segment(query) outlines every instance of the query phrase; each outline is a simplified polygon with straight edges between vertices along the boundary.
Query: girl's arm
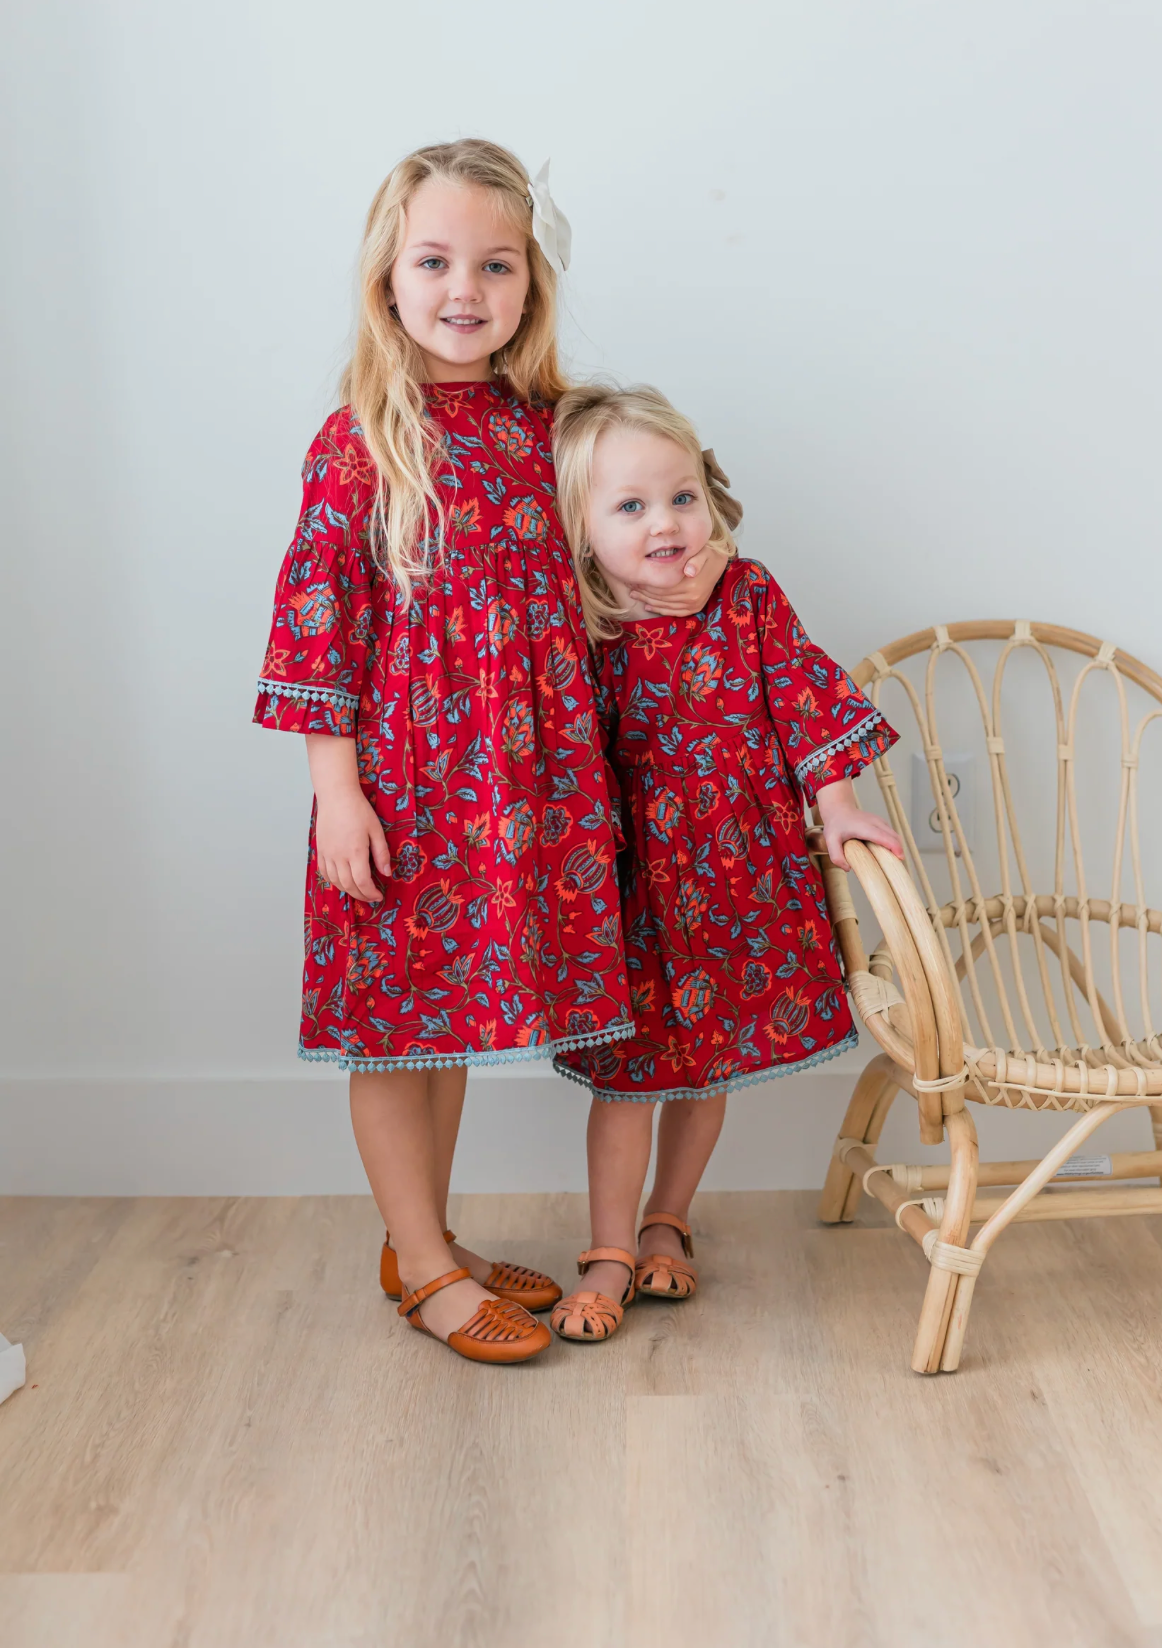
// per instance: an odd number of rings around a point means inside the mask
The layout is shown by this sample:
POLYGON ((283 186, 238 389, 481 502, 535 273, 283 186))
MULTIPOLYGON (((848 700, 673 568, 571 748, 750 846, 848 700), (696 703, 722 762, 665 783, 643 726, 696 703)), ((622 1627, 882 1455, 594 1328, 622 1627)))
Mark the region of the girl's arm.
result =
POLYGON ((359 783, 356 742, 354 738, 310 733, 305 738, 312 781, 317 801, 316 840, 318 870, 324 880, 348 895, 369 903, 381 902, 383 896, 372 875, 372 866, 385 878, 391 874, 390 854, 382 825, 359 783))
POLYGON ((359 468, 350 464, 353 437, 347 410, 332 415, 311 445, 303 467, 303 497, 298 526, 279 573, 272 624, 254 718, 260 725, 305 735, 317 806, 317 868, 325 880, 349 895, 371 903, 382 900, 371 873, 371 864, 385 877, 391 870, 384 830, 359 785, 355 734, 370 631, 370 582, 363 548, 372 489, 359 468))
POLYGON ((842 843, 852 838, 877 843, 903 859, 902 843, 882 818, 859 808, 851 780, 895 743, 897 734, 841 667, 810 641, 781 589, 766 568, 754 563, 741 567, 733 590, 731 615, 740 626, 754 620, 759 667, 767 709, 782 746, 791 779, 807 806, 819 805, 828 853, 836 867, 849 869, 842 843))
POLYGON ((832 863, 842 870, 850 869, 842 845, 852 839, 881 845, 902 861, 904 855, 902 842, 896 833, 879 816, 859 809, 851 778, 845 778, 822 786, 816 791, 816 800, 823 826, 825 844, 832 863))

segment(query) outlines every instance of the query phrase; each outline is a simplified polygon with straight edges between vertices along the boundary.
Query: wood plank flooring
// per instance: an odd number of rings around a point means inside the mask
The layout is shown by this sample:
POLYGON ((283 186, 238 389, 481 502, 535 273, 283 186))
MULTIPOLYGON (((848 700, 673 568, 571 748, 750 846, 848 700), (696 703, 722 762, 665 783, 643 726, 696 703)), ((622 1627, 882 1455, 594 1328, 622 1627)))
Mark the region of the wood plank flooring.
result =
MULTIPOLYGON (((819 1228, 809 1194, 707 1193, 694 1210, 703 1290, 688 1306, 641 1303, 608 1347, 554 1347, 527 1369, 475 1368, 406 1330, 376 1288, 377 1220, 370 1200, 0 1200, 0 1329, 27 1349, 30 1385, 0 1407, 0 1636, 9 1648, 699 1648, 1162 1648, 1162 1219, 1016 1226, 992 1253, 978 1292, 961 1373, 925 1380, 907 1370, 925 1274, 922 1259, 869 1203, 855 1227, 819 1228)), ((453 1218, 463 1238, 487 1253, 547 1268, 567 1285, 586 1232, 583 1197, 462 1197, 453 1218)))

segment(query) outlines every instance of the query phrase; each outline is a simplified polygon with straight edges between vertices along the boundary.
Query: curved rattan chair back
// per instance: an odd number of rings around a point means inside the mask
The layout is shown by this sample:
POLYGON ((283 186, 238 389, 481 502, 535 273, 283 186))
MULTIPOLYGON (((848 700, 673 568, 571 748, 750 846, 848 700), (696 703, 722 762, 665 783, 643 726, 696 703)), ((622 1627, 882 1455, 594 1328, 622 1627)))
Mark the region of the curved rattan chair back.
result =
MULTIPOLYGON (((1143 751, 1161 772, 1159 737, 1145 738, 1154 722, 1162 721, 1162 677, 1116 648, 1081 632, 1030 622, 968 622, 922 631, 864 659, 853 674, 876 703, 901 691, 914 718, 931 788, 937 860, 920 851, 890 756, 874 765, 891 822, 906 842, 911 868, 958 985, 965 1040, 977 1048, 1032 1056, 1043 1062, 1157 1071, 1162 1064, 1156 989, 1162 961, 1162 890, 1146 886, 1158 859, 1151 851, 1158 829, 1143 842, 1140 813, 1143 751), (1056 750, 1052 842, 1045 795, 1032 831, 1021 829, 1017 791, 1029 789, 1027 695, 1023 692, 1013 751, 1006 743, 1005 685, 1023 648, 1035 655, 1047 677, 1056 750), (990 775, 978 811, 992 816, 974 855, 972 832, 961 817, 942 746, 943 691, 954 664, 961 666, 960 697, 975 700, 990 775), (1118 779, 1082 785, 1077 771, 1079 742, 1099 753, 1120 747, 1118 779), (1115 714, 1103 734, 1097 727, 1093 685, 1104 677, 1112 681, 1115 714), (1104 810, 1103 851, 1087 863, 1083 840, 1104 810), (918 661, 909 674, 897 667, 911 658, 918 661), (933 882, 945 878, 944 898, 933 882)), ((974 1095, 995 1102, 1039 1108, 1085 1108, 1064 1093, 1049 1097, 1000 1086, 974 1095)), ((902 734, 907 717, 896 701, 881 705, 902 734)), ((1046 759, 1043 792, 1051 784, 1046 759)))

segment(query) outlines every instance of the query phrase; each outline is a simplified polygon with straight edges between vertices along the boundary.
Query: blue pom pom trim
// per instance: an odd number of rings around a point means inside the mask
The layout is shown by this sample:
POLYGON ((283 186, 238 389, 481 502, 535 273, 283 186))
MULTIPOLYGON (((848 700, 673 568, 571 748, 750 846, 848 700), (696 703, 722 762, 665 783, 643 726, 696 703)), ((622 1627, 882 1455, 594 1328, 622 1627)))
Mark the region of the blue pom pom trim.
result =
POLYGON ((298 1048, 298 1056, 305 1061, 335 1063, 343 1070, 361 1073, 389 1073, 404 1070, 418 1070, 499 1065, 551 1057, 568 1050, 595 1046, 627 1038, 634 1034, 636 1024, 631 1020, 622 1020, 599 1031, 520 1048, 484 1050, 470 1049, 461 1052, 390 1058, 354 1058, 338 1050, 298 1048))
POLYGON ((869 714, 838 738, 814 750, 794 765, 794 776, 801 786, 805 779, 826 764, 831 755, 847 748, 869 735, 872 730, 883 723, 884 719, 880 711, 874 707, 869 714))
POLYGON ((258 682, 258 696, 286 697, 296 701, 324 701, 339 707, 346 705, 359 706, 359 696, 337 689, 290 682, 278 682, 260 678, 258 682))
POLYGON ((623 1092, 600 1087, 588 1077, 558 1060, 554 1060, 554 1069, 561 1075, 587 1088, 596 1097, 609 1102, 637 1102, 648 1103, 676 1100, 704 1099, 799 1072, 835 1058, 844 1052, 858 1046, 858 1033, 852 1030, 838 1043, 802 1059, 769 1066, 761 1070, 736 1074, 725 1082, 698 1088, 694 1087, 676 1088, 654 1091, 623 1092))

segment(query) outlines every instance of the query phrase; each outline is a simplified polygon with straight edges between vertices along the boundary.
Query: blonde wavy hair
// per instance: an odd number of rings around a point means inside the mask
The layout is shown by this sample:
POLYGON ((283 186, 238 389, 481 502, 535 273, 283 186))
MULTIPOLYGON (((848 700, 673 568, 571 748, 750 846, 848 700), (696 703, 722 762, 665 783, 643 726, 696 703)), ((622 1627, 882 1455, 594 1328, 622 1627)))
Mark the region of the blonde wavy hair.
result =
POLYGON ((425 414, 421 385, 425 375, 422 353, 392 312, 389 278, 405 239, 407 206, 420 186, 431 179, 482 189, 490 195, 508 227, 525 237, 530 279, 524 313, 513 337, 492 361, 493 371, 505 375, 520 400, 554 404, 567 386, 558 362, 556 339, 556 274, 533 237, 529 177, 518 159, 505 148, 480 138, 420 148, 399 161, 378 189, 368 214, 360 258, 360 311, 354 352, 342 378, 341 395, 353 411, 379 475, 371 523, 372 554, 379 568, 393 576, 407 600, 414 582, 431 571, 433 544, 442 541, 445 515, 432 475, 432 464, 442 440, 440 429, 425 414))
POLYGON ((653 386, 640 385, 624 389, 592 382, 567 391, 557 402, 554 426, 554 446, 558 510, 573 556, 589 636, 595 641, 617 639, 627 609, 617 600, 595 556, 588 530, 594 453, 598 440, 608 431, 620 428, 647 431, 674 442, 693 459, 702 478, 712 526, 708 547, 728 561, 739 553, 733 534, 742 520, 742 506, 729 492, 729 482, 710 449, 701 449, 694 425, 653 386))

